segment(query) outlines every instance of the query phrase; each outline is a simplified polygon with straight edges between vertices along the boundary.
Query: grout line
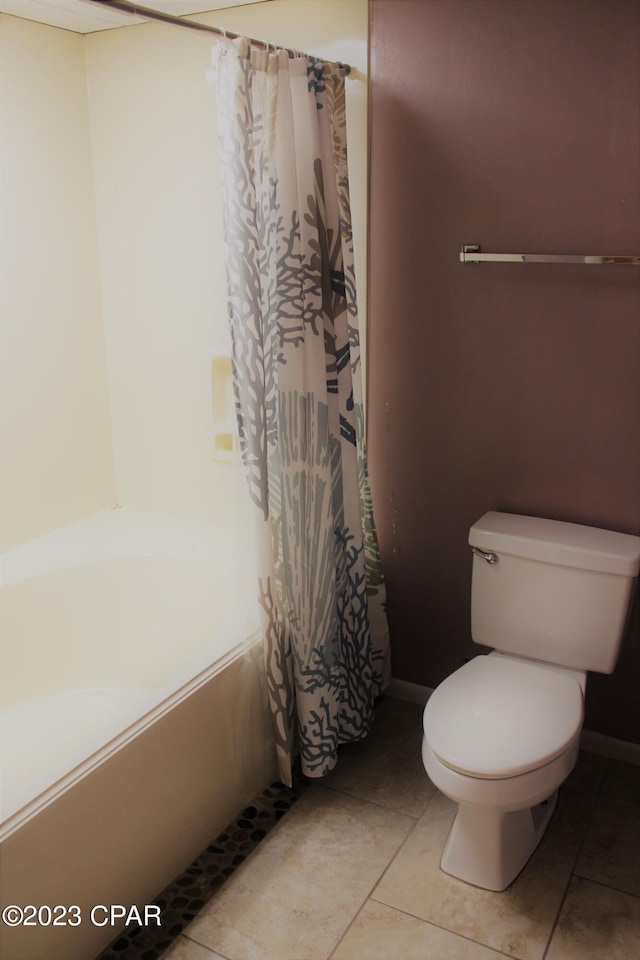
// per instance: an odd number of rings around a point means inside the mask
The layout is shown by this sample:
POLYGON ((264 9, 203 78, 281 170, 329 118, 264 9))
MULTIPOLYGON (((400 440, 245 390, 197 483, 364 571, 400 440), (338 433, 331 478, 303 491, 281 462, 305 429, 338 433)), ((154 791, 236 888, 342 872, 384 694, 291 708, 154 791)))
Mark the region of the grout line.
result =
POLYGON ((603 775, 598 786, 598 789, 594 797, 594 803, 590 814, 581 840, 578 846, 562 897, 561 898, 547 941, 540 960, 544 960, 547 956, 552 942, 573 880, 576 875, 576 868, 585 842, 589 834, 590 830, 599 802, 609 766, 610 761, 607 760, 603 775))
POLYGON ((629 891, 613 885, 613 884, 591 878, 578 873, 572 874, 578 879, 586 881, 588 883, 595 884, 599 886, 630 897, 640 901, 640 894, 636 894, 629 891))
POLYGON ((332 786, 318 781, 316 785, 324 790, 329 791, 356 800, 367 803, 380 809, 408 817, 418 822, 424 814, 431 799, 431 796, 420 814, 413 814, 384 803, 384 802, 362 797, 349 791, 348 789, 332 786))
MULTIPOLYGON (((436 790, 429 798, 422 815, 418 818, 413 826, 408 832, 405 838, 391 858, 386 866, 371 889, 368 897, 375 900, 373 893, 375 889, 380 883, 387 873, 404 847, 408 842, 412 834, 429 807, 433 799, 439 792, 436 790)), ((376 902, 383 903, 383 901, 376 900, 376 902)))
MULTIPOLYGON (((326 960, 331 960, 339 946, 362 912, 367 903, 371 901, 373 892, 384 876, 400 851, 404 846, 413 832, 419 820, 419 817, 411 826, 406 835, 380 874, 373 882, 363 901, 341 934, 336 944, 326 960)), ((362 801, 368 803, 372 806, 392 812, 401 813, 389 807, 384 807, 380 804, 367 800, 362 801)), ((354 796, 338 790, 334 792, 347 796, 354 796)), ((332 789, 328 787, 324 789, 332 789)), ((405 814, 400 815, 411 816, 405 814)))
POLYGON ((327 959, 331 960, 346 936, 368 903, 375 904, 435 928, 473 944, 493 951, 497 956, 504 957, 508 960, 519 960, 515 956, 497 948, 446 927, 432 920, 428 920, 405 909, 390 905, 384 901, 376 899, 370 895, 379 881, 377 881, 373 888, 341 935, 336 945, 327 959))
POLYGON ((483 941, 476 940, 467 935, 451 929, 433 920, 428 920, 405 909, 393 906, 381 900, 377 900, 370 898, 376 903, 380 905, 423 923, 441 930, 446 933, 464 940, 468 942, 492 951, 498 956, 508 958, 508 960, 522 960, 514 954, 508 953, 483 941))
MULTIPOLYGON (((183 938, 189 942, 198 946, 206 950, 210 953, 212 957, 218 958, 222 958, 222 960, 233 960, 228 955, 212 948, 193 937, 183 932, 178 939, 183 938)), ((178 941, 176 940, 169 949, 172 949, 173 945, 178 941)), ((159 959, 160 960, 164 957, 164 953, 159 959)))
POLYGON ((364 900, 340 935, 335 945, 328 956, 327 960, 332 960, 336 952, 362 912, 367 904, 370 900, 370 896, 368 894, 364 900))
MULTIPOLYGON (((170 951, 177 942, 181 939, 183 939, 204 949, 213 957, 218 958, 222 958, 222 960, 233 960, 226 955, 197 940, 183 931, 173 943, 169 949, 170 951)), ((162 960, 163 954, 158 960, 162 960)))

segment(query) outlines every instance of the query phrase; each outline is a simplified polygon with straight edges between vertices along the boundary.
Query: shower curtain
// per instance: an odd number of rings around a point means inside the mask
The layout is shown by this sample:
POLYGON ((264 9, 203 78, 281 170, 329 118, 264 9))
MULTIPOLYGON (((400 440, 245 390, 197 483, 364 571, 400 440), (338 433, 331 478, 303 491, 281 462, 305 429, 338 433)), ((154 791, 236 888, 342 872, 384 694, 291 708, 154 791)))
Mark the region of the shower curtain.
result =
POLYGON ((292 760, 299 751, 304 775, 322 777, 336 765, 338 745, 365 737, 373 719, 374 702, 390 678, 384 585, 373 519, 366 458, 358 324, 347 169, 344 71, 338 65, 253 47, 241 37, 216 46, 213 52, 221 157, 229 323, 231 328, 234 395, 242 459, 259 531, 259 599, 262 612, 268 692, 282 780, 290 784, 292 760))

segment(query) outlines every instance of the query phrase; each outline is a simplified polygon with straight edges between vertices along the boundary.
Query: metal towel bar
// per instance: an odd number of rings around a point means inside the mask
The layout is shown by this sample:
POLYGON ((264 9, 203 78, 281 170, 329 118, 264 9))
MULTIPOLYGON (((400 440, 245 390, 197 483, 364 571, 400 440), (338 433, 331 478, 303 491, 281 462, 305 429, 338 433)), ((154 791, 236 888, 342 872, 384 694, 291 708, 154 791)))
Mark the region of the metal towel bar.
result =
POLYGON ((630 264, 640 266, 640 256, 595 256, 573 255, 535 254, 522 254, 482 253, 480 245, 463 245, 460 255, 460 262, 465 263, 498 262, 517 263, 553 263, 576 264, 630 264))

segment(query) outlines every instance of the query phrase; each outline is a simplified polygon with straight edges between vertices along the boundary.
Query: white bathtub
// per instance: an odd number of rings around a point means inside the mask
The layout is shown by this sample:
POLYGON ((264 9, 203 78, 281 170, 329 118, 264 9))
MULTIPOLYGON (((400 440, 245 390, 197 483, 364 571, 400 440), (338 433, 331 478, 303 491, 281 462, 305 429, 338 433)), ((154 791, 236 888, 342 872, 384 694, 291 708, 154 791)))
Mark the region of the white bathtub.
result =
POLYGON ((0 957, 16 960, 91 960, 123 927, 92 925, 89 912, 94 905, 142 905, 153 899, 276 774, 270 728, 261 690, 261 656, 250 571, 240 591, 230 573, 233 545, 225 533, 196 525, 118 509, 102 513, 3 555, 0 561, 0 900, 2 906, 78 906, 68 917, 75 925, 13 927, 0 923, 0 957))

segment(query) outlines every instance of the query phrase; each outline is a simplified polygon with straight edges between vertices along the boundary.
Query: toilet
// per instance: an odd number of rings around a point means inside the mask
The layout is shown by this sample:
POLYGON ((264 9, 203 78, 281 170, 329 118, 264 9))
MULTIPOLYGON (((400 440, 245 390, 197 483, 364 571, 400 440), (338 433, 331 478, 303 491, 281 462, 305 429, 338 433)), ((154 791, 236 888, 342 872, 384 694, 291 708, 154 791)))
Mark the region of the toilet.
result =
POLYGON ((610 674, 615 666, 640 565, 640 538, 571 523, 490 511, 473 525, 468 538, 473 552, 471 618, 472 639, 493 651, 473 658, 441 683, 431 694, 424 711, 422 757, 428 775, 437 788, 459 805, 440 861, 443 872, 487 890, 502 891, 515 879, 539 843, 554 810, 558 790, 576 763, 583 720, 587 670, 610 674))

